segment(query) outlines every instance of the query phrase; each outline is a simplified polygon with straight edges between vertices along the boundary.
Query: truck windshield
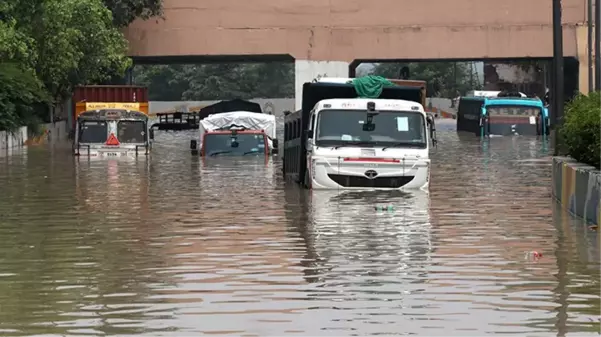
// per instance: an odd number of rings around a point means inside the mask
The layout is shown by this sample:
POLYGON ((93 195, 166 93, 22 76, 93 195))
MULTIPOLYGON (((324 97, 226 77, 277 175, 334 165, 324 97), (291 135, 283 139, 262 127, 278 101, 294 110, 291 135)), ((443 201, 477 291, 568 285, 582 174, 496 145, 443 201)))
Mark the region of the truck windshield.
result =
POLYGON ((226 155, 248 155, 265 154, 265 138, 264 134, 259 134, 239 133, 235 135, 231 134, 213 134, 209 133, 204 135, 203 146, 205 156, 226 155))
POLYGON ((146 123, 142 121, 119 121, 117 129, 118 131, 118 135, 117 137, 121 143, 146 143, 146 123))
POLYGON ((80 121, 79 142, 82 143, 105 143, 107 140, 107 121, 80 121))
POLYGON ((373 117, 373 131, 364 131, 363 126, 367 120, 367 112, 363 110, 335 110, 321 110, 318 114, 316 141, 316 146, 366 146, 371 145, 376 146, 407 146, 421 148, 426 148, 427 144, 425 121, 422 113, 410 111, 381 111, 373 117))
POLYGON ((541 112, 541 108, 536 106, 516 105, 487 105, 486 108, 487 111, 490 116, 538 116, 541 112))

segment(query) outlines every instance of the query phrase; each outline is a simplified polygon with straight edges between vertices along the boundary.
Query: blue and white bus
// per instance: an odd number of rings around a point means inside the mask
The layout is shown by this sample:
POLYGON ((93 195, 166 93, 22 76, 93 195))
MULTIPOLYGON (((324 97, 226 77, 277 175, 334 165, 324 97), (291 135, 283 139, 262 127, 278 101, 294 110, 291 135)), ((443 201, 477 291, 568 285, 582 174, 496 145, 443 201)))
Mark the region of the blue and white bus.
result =
POLYGON ((459 102, 457 117, 457 131, 470 132, 482 137, 493 135, 507 136, 510 135, 548 135, 549 129, 549 113, 543 102, 538 98, 529 98, 515 95, 518 97, 488 97, 484 96, 462 97, 459 102))

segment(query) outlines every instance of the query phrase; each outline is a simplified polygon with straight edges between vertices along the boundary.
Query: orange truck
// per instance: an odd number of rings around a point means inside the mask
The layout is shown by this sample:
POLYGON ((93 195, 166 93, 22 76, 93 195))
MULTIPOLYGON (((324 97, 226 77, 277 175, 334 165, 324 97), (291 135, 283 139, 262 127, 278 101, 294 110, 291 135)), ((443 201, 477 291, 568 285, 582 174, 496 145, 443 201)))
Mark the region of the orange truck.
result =
POLYGON ((117 109, 136 110, 148 115, 149 111, 148 88, 143 86, 123 85, 89 85, 87 86, 79 86, 75 87, 72 98, 73 104, 73 118, 72 125, 74 131, 77 118, 82 112, 89 110, 104 109, 117 109))

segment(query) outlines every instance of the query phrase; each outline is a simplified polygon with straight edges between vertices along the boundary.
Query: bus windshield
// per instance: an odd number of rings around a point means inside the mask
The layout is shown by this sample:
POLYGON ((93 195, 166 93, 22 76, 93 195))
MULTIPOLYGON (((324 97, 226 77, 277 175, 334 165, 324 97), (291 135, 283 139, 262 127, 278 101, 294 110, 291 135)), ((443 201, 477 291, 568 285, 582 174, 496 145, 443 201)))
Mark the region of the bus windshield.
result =
POLYGON ((541 112, 541 107, 522 105, 487 105, 486 108, 487 113, 491 116, 538 116, 541 112))
POLYGON ((79 143, 103 143, 107 141, 107 121, 83 121, 80 123, 79 138, 79 143))
POLYGON ((217 133, 213 134, 209 133, 204 135, 203 146, 205 156, 228 155, 242 155, 265 154, 265 134, 251 134, 247 133, 229 134, 217 133))
POLYGON ((364 146, 368 145, 395 146, 405 146, 421 148, 427 148, 427 142, 424 115, 420 112, 408 111, 380 111, 373 118, 372 122, 375 127, 370 131, 363 130, 363 126, 366 122, 367 114, 365 110, 333 110, 321 110, 318 114, 316 141, 316 146, 364 146))

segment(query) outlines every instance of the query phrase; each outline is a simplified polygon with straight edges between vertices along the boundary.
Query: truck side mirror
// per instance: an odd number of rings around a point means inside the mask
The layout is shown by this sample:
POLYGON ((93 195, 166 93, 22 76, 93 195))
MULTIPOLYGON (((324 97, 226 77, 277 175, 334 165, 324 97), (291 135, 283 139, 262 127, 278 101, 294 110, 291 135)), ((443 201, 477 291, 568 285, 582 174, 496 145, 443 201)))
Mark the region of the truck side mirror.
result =
POLYGON ((437 146, 437 142, 435 122, 434 116, 432 114, 428 114, 427 117, 427 123, 429 127, 430 137, 434 146, 437 146))
POLYGON ((149 138, 150 140, 154 140, 154 129, 151 128, 149 131, 149 138))
POLYGON ((313 138, 313 134, 312 130, 305 130, 305 132, 307 139, 311 139, 313 138))
POLYGON ((279 147, 279 140, 275 138, 273 139, 272 140, 273 148, 276 149, 280 148, 279 147))

